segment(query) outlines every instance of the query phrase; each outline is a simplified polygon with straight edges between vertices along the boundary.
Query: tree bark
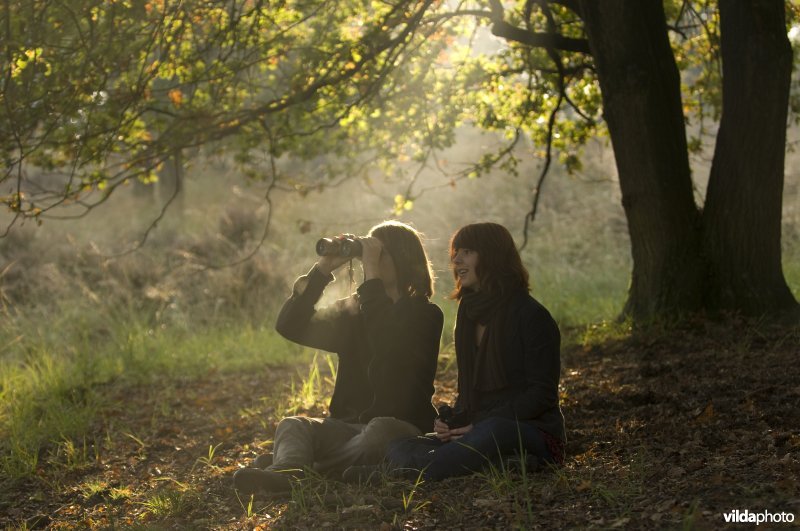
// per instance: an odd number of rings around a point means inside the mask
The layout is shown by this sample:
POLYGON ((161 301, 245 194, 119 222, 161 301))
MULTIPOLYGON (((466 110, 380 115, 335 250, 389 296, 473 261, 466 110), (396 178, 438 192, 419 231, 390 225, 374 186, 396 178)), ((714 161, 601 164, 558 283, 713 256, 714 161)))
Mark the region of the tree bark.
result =
POLYGON ((662 3, 658 0, 623 0, 612 2, 582 0, 581 10, 603 97, 604 115, 613 144, 622 194, 622 201, 629 227, 633 262, 632 278, 624 313, 639 321, 695 311, 702 307, 703 265, 700 255, 701 237, 699 213, 694 201, 681 99, 679 74, 669 42, 662 3))
POLYGON ((784 0, 720 0, 720 11, 723 76, 723 109, 712 166, 704 214, 704 240, 711 270, 707 305, 713 308, 741 311, 750 314, 762 314, 794 308, 797 304, 786 283, 781 265, 781 223, 787 117, 792 65, 792 50, 786 34, 784 0))

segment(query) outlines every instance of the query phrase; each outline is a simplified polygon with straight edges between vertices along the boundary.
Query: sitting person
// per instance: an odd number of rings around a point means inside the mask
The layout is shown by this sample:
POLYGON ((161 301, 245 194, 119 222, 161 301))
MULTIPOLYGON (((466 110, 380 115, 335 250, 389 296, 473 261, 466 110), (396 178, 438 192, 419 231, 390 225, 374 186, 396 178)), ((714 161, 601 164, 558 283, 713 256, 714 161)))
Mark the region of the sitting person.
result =
POLYGON ((315 307, 325 288, 333 279, 332 272, 352 258, 335 254, 322 256, 307 274, 296 281, 291 296, 285 303, 277 319, 276 330, 286 338, 305 346, 338 353, 338 369, 328 418, 289 417, 280 421, 275 436, 272 458, 262 456, 256 459, 255 466, 238 470, 234 476, 234 488, 247 495, 260 491, 289 491, 292 478, 300 478, 308 468, 337 478, 349 466, 379 463, 384 457, 387 444, 394 439, 425 433, 437 413, 431 402, 443 322, 442 310, 429 300, 433 292, 432 272, 418 233, 410 226, 397 222, 385 222, 374 227, 367 237, 352 239, 340 237, 332 242, 346 244, 361 250, 343 254, 360 255, 365 279, 352 296, 319 311, 315 307))
POLYGON ((425 479, 438 480, 479 471, 490 463, 496 465, 507 458, 524 454, 528 462, 563 463, 565 438, 564 419, 559 405, 558 388, 560 373, 560 334, 557 325, 547 310, 529 294, 528 275, 509 232, 499 224, 479 223, 465 226, 456 232, 450 242, 450 255, 456 286, 454 296, 459 302, 454 335, 458 370, 458 396, 452 411, 435 420, 432 434, 397 441, 391 444, 387 454, 389 469, 421 471, 425 479))

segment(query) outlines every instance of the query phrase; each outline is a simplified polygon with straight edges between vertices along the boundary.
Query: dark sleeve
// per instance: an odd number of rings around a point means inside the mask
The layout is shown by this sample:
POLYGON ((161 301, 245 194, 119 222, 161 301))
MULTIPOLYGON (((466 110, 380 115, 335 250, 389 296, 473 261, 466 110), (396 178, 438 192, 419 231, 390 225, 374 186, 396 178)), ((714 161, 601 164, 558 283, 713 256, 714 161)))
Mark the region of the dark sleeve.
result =
POLYGON ((358 288, 365 331, 372 358, 369 377, 375 394, 373 405, 363 414, 363 419, 379 416, 391 416, 412 422, 421 422, 428 430, 435 410, 430 405, 443 324, 443 315, 438 306, 418 299, 404 298, 395 303, 389 298, 380 279, 371 279, 358 288), (431 417, 424 420, 419 420, 423 414, 431 417))
MULTIPOLYGON (((522 359, 525 378, 523 388, 516 393, 511 401, 485 413, 482 417, 497 416, 522 420, 536 419, 551 409, 558 407, 558 384, 560 376, 560 333, 554 320, 544 308, 527 306, 522 309, 521 319, 516 323, 517 328, 516 333, 521 335, 522 359)), ((518 340, 514 345, 520 345, 518 340)))
POLYGON ((292 294, 282 307, 276 322, 276 330, 286 339, 308 347, 339 353, 343 350, 344 343, 351 338, 350 329, 344 307, 348 299, 338 301, 331 306, 318 310, 315 307, 325 288, 333 279, 333 275, 324 275, 314 266, 308 274, 298 279, 295 283, 292 294))

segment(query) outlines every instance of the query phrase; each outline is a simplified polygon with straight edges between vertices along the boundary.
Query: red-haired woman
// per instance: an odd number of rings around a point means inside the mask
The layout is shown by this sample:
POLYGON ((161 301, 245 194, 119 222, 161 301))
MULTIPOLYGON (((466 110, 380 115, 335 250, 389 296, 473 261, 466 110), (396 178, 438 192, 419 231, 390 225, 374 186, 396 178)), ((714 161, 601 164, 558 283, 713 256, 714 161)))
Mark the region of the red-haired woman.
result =
POLYGON ((388 460, 391 468, 422 470, 425 479, 436 480, 478 471, 490 463, 496 464, 505 459, 524 454, 529 462, 562 463, 564 458, 565 428, 558 395, 560 372, 560 334, 557 325, 546 308, 529 295, 528 275, 508 229, 494 223, 478 223, 465 226, 455 233, 450 242, 450 257, 456 284, 454 296, 459 302, 455 332, 455 342, 458 371, 458 397, 452 414, 434 420, 434 434, 394 442, 389 449, 388 460))

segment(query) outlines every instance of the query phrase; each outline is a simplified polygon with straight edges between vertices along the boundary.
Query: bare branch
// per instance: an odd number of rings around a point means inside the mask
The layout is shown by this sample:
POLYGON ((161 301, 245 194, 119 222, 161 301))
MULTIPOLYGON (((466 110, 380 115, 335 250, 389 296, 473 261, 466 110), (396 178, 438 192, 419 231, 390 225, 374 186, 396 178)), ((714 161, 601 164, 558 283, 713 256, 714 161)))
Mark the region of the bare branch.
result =
MULTIPOLYGON (((120 253, 109 256, 106 258, 116 258, 130 254, 137 251, 143 247, 152 232, 166 215, 166 212, 179 195, 182 189, 182 178, 180 170, 178 168, 178 175, 176 175, 175 186, 171 195, 162 207, 156 218, 150 223, 140 239, 133 247, 120 253)), ((176 167, 180 166, 180 157, 174 153, 176 167)))
POLYGON ((276 159, 274 151, 274 146, 275 140, 272 132, 266 124, 261 124, 268 137, 269 143, 268 154, 270 166, 270 173, 271 179, 269 184, 265 193, 264 199, 267 205, 267 217, 264 223, 262 234, 259 240, 251 251, 242 257, 231 262, 220 264, 204 264, 203 267, 196 271, 197 273, 209 270, 218 270, 239 265, 249 260, 262 248, 268 237, 270 229, 274 209, 271 197, 272 192, 276 189, 278 178, 276 159))
POLYGON ((529 237, 529 230, 530 224, 534 221, 536 216, 544 182, 548 174, 552 160, 552 144, 556 115, 559 110, 563 100, 563 93, 560 93, 558 101, 555 108, 551 111, 548 123, 545 163, 540 174, 533 192, 533 198, 531 210, 526 214, 523 230, 523 241, 518 250, 521 251, 526 247, 529 237))
MULTIPOLYGON (((526 216, 523 229, 523 241, 519 248, 520 252, 524 249, 528 242, 528 237, 530 224, 534 221, 536 216, 544 182, 548 174, 552 160, 552 143, 557 113, 558 113, 564 100, 567 99, 564 69, 563 63, 560 56, 556 50, 548 47, 547 51, 559 72, 559 97, 555 106, 552 110, 549 117, 548 122, 545 162, 533 192, 533 199, 531 209, 526 216)), ((549 28, 555 27, 555 21, 547 3, 545 0, 537 0, 540 4, 541 8, 547 19, 549 28)))

